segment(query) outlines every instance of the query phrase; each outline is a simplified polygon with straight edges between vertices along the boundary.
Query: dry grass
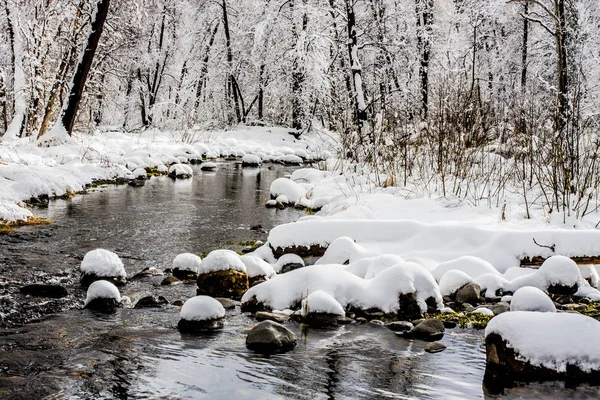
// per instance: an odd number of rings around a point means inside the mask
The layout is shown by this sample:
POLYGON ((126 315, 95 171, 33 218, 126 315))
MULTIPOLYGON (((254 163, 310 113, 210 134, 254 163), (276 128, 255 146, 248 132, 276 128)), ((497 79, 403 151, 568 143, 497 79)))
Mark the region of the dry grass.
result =
POLYGON ((8 222, 0 220, 0 234, 10 233, 14 228, 23 226, 40 225, 47 225, 52 223, 52 221, 48 219, 34 216, 30 216, 27 220, 12 221, 8 222))

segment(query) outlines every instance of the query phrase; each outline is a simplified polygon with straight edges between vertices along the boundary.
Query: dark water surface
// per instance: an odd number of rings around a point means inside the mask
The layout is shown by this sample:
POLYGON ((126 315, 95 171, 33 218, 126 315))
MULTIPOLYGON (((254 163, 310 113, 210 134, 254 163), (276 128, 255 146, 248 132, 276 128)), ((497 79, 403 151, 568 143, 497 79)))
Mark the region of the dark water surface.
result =
MULTIPOLYGON (((260 224, 266 231, 275 225, 297 219, 303 213, 293 209, 278 211, 265 209, 263 205, 271 181, 290 171, 283 168, 244 170, 238 164, 226 163, 215 173, 204 173, 196 169, 194 179, 175 182, 167 178, 154 178, 141 188, 111 186, 89 195, 52 203, 48 209, 36 213, 54 220, 54 225, 23 229, 13 234, 0 237, 0 333, 0 399, 19 399, 362 399, 597 398, 597 389, 583 388, 576 390, 561 389, 559 384, 530 385, 510 390, 501 397, 484 394, 482 383, 485 365, 482 331, 448 330, 442 341, 449 349, 437 354, 424 353, 423 342, 401 339, 383 326, 351 324, 334 330, 303 330, 294 321, 285 324, 302 339, 294 351, 265 358, 245 348, 245 334, 255 321, 238 310, 228 311, 226 327, 212 336, 182 335, 176 330, 179 308, 171 305, 158 309, 121 309, 113 315, 101 315, 81 308, 85 293, 77 284, 79 262, 87 251, 100 247, 115 251, 121 256, 130 275, 146 267, 168 268, 175 255, 184 252, 204 252, 229 243, 265 238, 267 233, 249 229, 260 224), (31 282, 63 283, 72 294, 65 299, 55 300, 26 298, 18 294, 18 287, 31 282)), ((162 276, 130 282, 121 292, 133 301, 150 294, 160 294, 171 300, 184 300, 195 295, 195 285, 159 286, 162 276)))

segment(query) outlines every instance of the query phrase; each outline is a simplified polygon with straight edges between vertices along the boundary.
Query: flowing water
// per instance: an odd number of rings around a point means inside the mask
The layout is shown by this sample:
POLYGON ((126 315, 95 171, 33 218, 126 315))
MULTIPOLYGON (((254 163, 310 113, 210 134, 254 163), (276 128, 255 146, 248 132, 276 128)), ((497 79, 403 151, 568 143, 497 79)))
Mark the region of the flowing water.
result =
MULTIPOLYGON (((24 228, 10 235, 0 236, 0 367, 0 398, 15 399, 277 399, 361 399, 596 398, 599 392, 593 388, 563 389, 560 384, 528 385, 509 390, 501 396, 487 395, 482 386, 485 362, 482 332, 456 329, 447 332, 442 341, 449 349, 437 354, 424 353, 422 342, 402 339, 386 328, 370 324, 351 324, 332 330, 305 330, 292 321, 285 324, 301 339, 292 352, 268 357, 251 352, 245 348, 245 334, 256 321, 237 310, 228 311, 225 329, 212 335, 182 335, 176 329, 179 307, 169 305, 158 309, 121 309, 111 316, 80 309, 85 293, 77 284, 79 262, 87 251, 100 247, 116 251, 124 261, 129 275, 148 267, 168 268, 175 255, 184 252, 201 252, 251 239, 264 239, 267 230, 278 224, 298 219, 303 213, 295 209, 268 210, 263 205, 271 181, 290 171, 282 167, 244 170, 236 163, 222 163, 217 173, 205 173, 195 169, 193 180, 173 181, 167 178, 154 178, 141 188, 109 186, 93 193, 66 201, 51 202, 50 208, 35 212, 54 220, 50 226, 24 228), (18 293, 18 287, 30 282, 63 284, 71 293, 67 298, 56 300, 25 297, 18 293)), ((163 295, 171 301, 195 296, 195 285, 159 286, 163 277, 157 276, 131 282, 120 290, 134 301, 149 294, 163 295)))

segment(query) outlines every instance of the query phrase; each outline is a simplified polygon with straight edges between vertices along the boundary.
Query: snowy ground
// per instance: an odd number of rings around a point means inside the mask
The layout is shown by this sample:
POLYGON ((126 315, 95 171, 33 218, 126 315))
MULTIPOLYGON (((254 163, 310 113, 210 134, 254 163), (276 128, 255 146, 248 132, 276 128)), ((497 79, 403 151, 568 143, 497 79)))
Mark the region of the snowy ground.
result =
POLYGON ((77 134, 65 144, 51 147, 39 147, 35 141, 29 139, 0 143, 0 221, 8 222, 27 219, 33 213, 24 205, 25 200, 43 195, 52 197, 83 190, 91 181, 126 177, 133 178, 134 171, 138 168, 149 167, 153 168, 196 159, 234 156, 241 157, 247 154, 255 154, 265 161, 281 162, 291 159, 298 161, 325 158, 329 155, 323 145, 325 139, 319 136, 303 136, 299 141, 284 128, 243 127, 232 131, 215 132, 167 133, 151 130, 140 133, 102 132, 94 134, 77 134))

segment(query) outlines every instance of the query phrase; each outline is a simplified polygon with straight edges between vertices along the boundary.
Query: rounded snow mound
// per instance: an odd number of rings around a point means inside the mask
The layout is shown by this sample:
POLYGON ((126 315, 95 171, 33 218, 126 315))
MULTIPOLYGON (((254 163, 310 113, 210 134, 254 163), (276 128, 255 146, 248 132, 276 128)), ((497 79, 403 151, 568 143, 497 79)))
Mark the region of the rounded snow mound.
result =
POLYGON ((256 256, 248 254, 244 255, 240 257, 246 268, 247 273, 249 278, 252 278, 260 276, 265 276, 268 278, 270 278, 277 274, 272 266, 262 259, 256 256))
POLYGON ((321 313, 345 316, 345 311, 338 301, 331 295, 321 290, 310 293, 302 302, 301 305, 301 313, 303 317, 311 313, 321 313))
POLYGON ((246 273, 246 266, 238 254, 230 250, 222 249, 220 250, 215 250, 209 253, 205 259, 204 259, 199 267, 199 274, 203 274, 211 272, 220 271, 234 270, 246 273))
POLYGON ((583 279, 587 280, 589 282, 590 286, 594 288, 598 288, 600 281, 600 277, 596 269, 593 265, 579 265, 580 273, 583 279))
POLYGON ((271 183, 270 189, 270 193, 272 198, 276 198, 282 195, 286 196, 289 200, 289 202, 295 203, 299 201, 301 197, 305 195, 307 191, 304 187, 297 183, 289 179, 285 178, 278 178, 271 183))
POLYGON ((303 159, 300 157, 294 154, 288 154, 281 157, 281 159, 285 164, 294 165, 299 165, 303 164, 303 159))
POLYGON ((521 311, 503 313, 491 319, 485 330, 486 337, 492 334, 497 334, 518 354, 519 358, 525 360, 533 365, 542 366, 560 372, 566 372, 568 365, 574 365, 585 371, 596 370, 600 369, 600 322, 592 318, 580 314, 570 313, 541 313, 521 311))
POLYGON ((449 270, 444 274, 440 280, 439 285, 440 292, 442 296, 450 296, 463 286, 474 281, 469 275, 462 271, 458 270, 449 270))
POLYGON ((465 273, 474 279, 486 273, 499 274, 498 270, 493 267, 490 263, 477 257, 469 256, 463 256, 456 259, 439 264, 432 272, 435 280, 439 282, 445 273, 453 269, 461 271, 465 273))
POLYGON ((177 269, 183 271, 187 271, 198 272, 202 263, 201 258, 195 254, 191 253, 183 253, 176 256, 174 260, 172 265, 173 269, 177 269))
POLYGON ((116 286, 110 282, 104 280, 100 280, 92 283, 89 287, 87 291, 86 298, 84 306, 86 306, 92 301, 96 299, 113 299, 117 302, 120 302, 121 300, 120 292, 116 286))
POLYGON ((352 239, 349 237, 342 236, 337 238, 330 243, 322 257, 317 260, 315 264, 333 264, 331 263, 343 264, 347 262, 351 263, 355 261, 363 258, 368 254, 368 250, 358 244, 352 239))
POLYGON ((556 313, 556 308, 553 302, 548 295, 538 288, 530 286, 526 286, 519 289, 513 294, 510 309, 512 311, 526 311, 549 312, 556 313))
POLYGON ((261 158, 257 155, 251 154, 245 154, 242 158, 242 163, 243 165, 252 166, 259 166, 262 162, 261 158))
POLYGON ((225 310, 221 303, 213 298, 208 296, 196 296, 187 300, 182 307, 180 311, 180 318, 189 321, 203 321, 223 318, 225 315, 225 310))
POLYGON ((305 263, 303 259, 299 256, 295 254, 289 253, 290 254, 285 254, 281 256, 273 266, 274 270, 279 274, 282 270, 284 266, 292 264, 298 264, 305 267, 305 263))
POLYGON ((387 269, 394 266, 405 262, 406 261, 399 256, 391 254, 384 254, 379 256, 364 258, 349 265, 344 269, 364 279, 371 279, 377 276, 378 274, 387 269))
POLYGON ((485 298, 493 298, 500 289, 504 290, 504 289, 508 282, 502 275, 487 273, 480 276, 473 281, 480 286, 482 293, 485 289, 485 298))
POLYGON ((138 166, 132 173, 133 177, 137 179, 143 179, 147 178, 147 174, 145 169, 138 166))
POLYGON ((191 167, 187 165, 178 163, 170 166, 168 173, 169 176, 173 176, 179 178, 188 178, 192 176, 193 176, 193 171, 191 167))
POLYGON ((544 272, 548 285, 556 285, 558 284, 566 286, 572 286, 577 284, 580 282, 581 276, 578 266, 574 261, 567 257, 558 255, 549 258, 544 261, 539 270, 539 272, 544 272))
POLYGON ((93 274, 100 277, 126 278, 126 272, 123 264, 118 255, 110 251, 103 249, 96 249, 85 254, 80 266, 80 271, 85 274, 93 274))
MULTIPOLYGON (((215 171, 217 168, 217 164, 214 162, 205 162, 201 164, 201 170, 206 171, 215 171)), ((207 158, 211 159, 211 156, 210 158, 208 154, 207 157, 207 158)), ((215 157, 212 158, 216 158, 216 155, 215 157)))

